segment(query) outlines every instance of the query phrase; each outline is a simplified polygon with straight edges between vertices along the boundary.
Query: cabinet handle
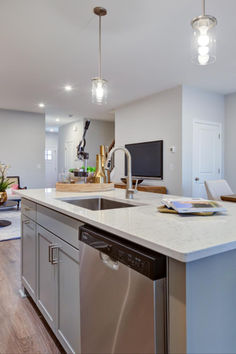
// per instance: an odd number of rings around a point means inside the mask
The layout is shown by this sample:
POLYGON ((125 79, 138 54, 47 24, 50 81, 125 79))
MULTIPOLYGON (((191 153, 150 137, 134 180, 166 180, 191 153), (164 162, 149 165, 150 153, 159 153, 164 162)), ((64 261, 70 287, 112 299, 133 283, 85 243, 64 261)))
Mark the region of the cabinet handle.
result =
POLYGON ((48 250, 48 260, 51 264, 51 246, 53 245, 49 245, 48 250))
POLYGON ((26 211, 30 211, 30 208, 26 207, 24 207, 25 212, 26 211))
POLYGON ((58 252, 59 247, 56 245, 52 245, 51 248, 51 264, 58 264, 58 252), (57 257, 55 260, 54 257, 54 252, 52 251, 57 250, 57 257))
POLYGON ((56 259, 54 258, 53 253, 54 250, 58 250, 60 248, 56 245, 54 244, 50 244, 52 245, 49 245, 49 262, 52 264, 58 264, 58 258, 56 259))
POLYGON ((33 231, 35 231, 35 223, 29 220, 24 220, 23 223, 24 225, 28 225, 26 226, 31 229, 33 231))

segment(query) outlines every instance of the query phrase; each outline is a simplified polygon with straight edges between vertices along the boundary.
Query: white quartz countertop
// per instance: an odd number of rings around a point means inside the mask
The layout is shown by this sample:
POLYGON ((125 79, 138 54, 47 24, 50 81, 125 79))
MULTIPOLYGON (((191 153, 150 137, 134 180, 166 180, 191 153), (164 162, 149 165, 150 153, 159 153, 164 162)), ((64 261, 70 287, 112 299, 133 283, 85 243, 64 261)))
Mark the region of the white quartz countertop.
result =
POLYGON ((84 222, 117 235, 125 239, 129 240, 170 257, 183 262, 189 262, 231 250, 236 249, 236 203, 222 202, 222 204, 227 209, 227 213, 217 214, 213 216, 200 216, 168 214, 163 214, 158 212, 157 207, 161 205, 162 194, 139 192, 134 196, 134 200, 130 201, 125 199, 125 190, 117 189, 108 192, 90 193, 76 193, 56 192, 55 189, 32 189, 30 190, 22 190, 17 192, 20 196, 28 199, 84 222), (95 197, 96 196, 102 196, 106 198, 118 200, 133 204, 139 204, 136 207, 98 211, 93 211, 73 205, 61 200, 62 198, 66 199, 95 197))

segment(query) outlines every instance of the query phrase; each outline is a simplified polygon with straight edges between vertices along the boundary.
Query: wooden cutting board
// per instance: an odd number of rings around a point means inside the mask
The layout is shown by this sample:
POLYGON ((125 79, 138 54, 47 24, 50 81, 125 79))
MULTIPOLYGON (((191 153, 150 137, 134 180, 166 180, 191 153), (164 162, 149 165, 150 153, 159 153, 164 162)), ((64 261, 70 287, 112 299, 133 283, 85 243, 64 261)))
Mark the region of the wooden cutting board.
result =
POLYGON ((79 184, 73 183, 75 184, 69 183, 65 183, 57 182, 56 185, 56 191, 65 192, 97 192, 108 191, 114 189, 114 183, 83 183, 79 184))
POLYGON ((225 201, 236 202, 236 195, 234 194, 230 195, 221 196, 221 200, 225 201))

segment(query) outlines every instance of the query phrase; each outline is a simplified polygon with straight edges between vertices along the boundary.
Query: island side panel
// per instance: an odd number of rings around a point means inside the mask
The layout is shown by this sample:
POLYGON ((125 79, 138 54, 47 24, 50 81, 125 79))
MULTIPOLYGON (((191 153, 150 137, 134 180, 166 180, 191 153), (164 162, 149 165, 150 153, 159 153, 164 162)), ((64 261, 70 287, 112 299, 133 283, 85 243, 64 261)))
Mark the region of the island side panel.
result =
POLYGON ((186 298, 187 332, 187 353, 198 353, 196 354, 207 353, 236 353, 236 251, 234 250, 186 264, 186 298))
POLYGON ((168 296, 167 307, 167 317, 168 349, 168 353, 175 354, 186 354, 186 341, 187 343, 186 334, 186 267, 185 263, 180 262, 176 260, 169 258, 167 262, 168 262, 167 287, 168 296))

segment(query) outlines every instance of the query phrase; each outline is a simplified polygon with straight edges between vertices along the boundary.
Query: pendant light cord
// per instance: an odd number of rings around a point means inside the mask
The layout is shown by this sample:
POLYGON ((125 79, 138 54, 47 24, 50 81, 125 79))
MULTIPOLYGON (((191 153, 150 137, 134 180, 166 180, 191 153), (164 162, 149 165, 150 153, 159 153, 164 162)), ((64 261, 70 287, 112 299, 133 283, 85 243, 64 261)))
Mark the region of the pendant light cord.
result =
POLYGON ((101 16, 99 16, 99 77, 101 80, 102 75, 101 77, 101 55, 102 57, 101 50, 101 16))
POLYGON ((203 14, 204 17, 205 15, 205 0, 202 0, 203 14))

